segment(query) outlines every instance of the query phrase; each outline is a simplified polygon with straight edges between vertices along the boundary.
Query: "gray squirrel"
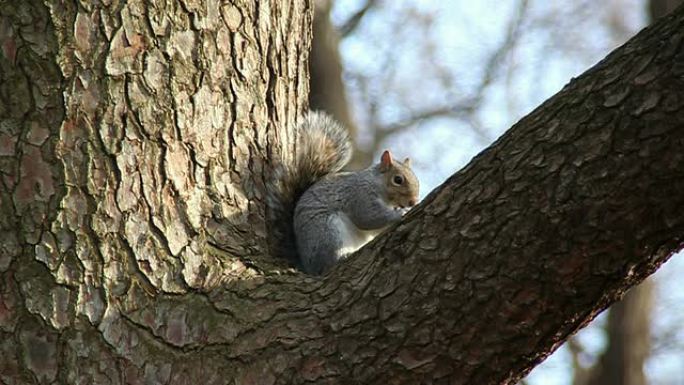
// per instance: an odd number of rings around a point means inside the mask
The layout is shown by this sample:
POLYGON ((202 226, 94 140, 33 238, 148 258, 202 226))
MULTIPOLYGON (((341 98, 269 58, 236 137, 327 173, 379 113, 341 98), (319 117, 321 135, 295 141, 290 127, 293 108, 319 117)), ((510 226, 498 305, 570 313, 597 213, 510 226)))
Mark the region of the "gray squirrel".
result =
POLYGON ((418 199, 419 183, 411 168, 409 158, 397 163, 388 150, 384 151, 379 162, 363 170, 351 172, 339 172, 347 164, 353 153, 348 131, 328 115, 321 112, 308 112, 297 126, 294 161, 278 166, 271 184, 268 199, 268 215, 274 242, 271 249, 277 254, 292 259, 297 253, 302 270, 313 275, 321 275, 328 271, 336 262, 357 250, 388 226, 400 220, 407 209, 415 205, 418 199))

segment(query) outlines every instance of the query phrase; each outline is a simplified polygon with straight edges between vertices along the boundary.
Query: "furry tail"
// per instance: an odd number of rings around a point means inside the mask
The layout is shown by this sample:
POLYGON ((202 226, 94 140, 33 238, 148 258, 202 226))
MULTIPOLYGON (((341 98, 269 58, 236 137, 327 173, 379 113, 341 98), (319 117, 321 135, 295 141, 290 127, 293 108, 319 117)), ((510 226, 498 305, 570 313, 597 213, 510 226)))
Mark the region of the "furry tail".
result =
POLYGON ((347 129, 325 113, 313 111, 306 114, 297 126, 295 149, 294 164, 287 164, 283 162, 275 167, 274 175, 267 187, 268 191, 267 216, 269 223, 269 233, 271 254, 278 257, 282 257, 294 264, 298 263, 293 224, 294 211, 297 201, 308 188, 326 175, 340 171, 349 161, 352 155, 352 144, 347 129))

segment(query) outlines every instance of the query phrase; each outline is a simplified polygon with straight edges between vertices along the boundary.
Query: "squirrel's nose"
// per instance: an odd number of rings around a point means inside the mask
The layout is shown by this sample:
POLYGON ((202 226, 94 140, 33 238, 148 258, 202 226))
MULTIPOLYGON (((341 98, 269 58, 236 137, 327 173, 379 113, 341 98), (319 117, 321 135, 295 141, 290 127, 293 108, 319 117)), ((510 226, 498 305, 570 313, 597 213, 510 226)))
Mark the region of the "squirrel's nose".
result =
POLYGON ((413 199, 410 199, 408 203, 409 203, 409 206, 415 206, 417 203, 417 199, 415 198, 411 198, 413 199))

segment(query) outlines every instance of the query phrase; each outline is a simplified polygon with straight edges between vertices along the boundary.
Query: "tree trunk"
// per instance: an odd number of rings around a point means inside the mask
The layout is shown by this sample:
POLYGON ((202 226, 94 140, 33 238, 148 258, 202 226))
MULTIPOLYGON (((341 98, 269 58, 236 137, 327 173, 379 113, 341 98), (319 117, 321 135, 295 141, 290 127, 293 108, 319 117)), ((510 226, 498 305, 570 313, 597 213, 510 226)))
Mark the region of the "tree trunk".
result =
MULTIPOLYGON (((343 72, 343 67, 339 49, 340 38, 330 19, 332 0, 314 0, 313 38, 311 46, 311 54, 309 60, 310 78, 310 88, 309 101, 311 110, 322 110, 327 112, 348 129, 355 144, 357 137, 357 127, 351 116, 345 87, 342 80, 343 72)), ((359 150, 358 146, 355 146, 355 151, 350 163, 350 169, 359 169, 367 167, 370 163, 368 154, 359 150)))
POLYGON ((290 160, 293 152, 292 124, 308 96, 306 64, 312 13, 310 3, 267 2, 229 4, 188 2, 71 3, 7 2, 0 4, 0 23, 2 120, 0 128, 2 254, 0 264, 0 379, 6 383, 215 383, 260 384, 332 383, 395 384, 438 383, 513 384, 600 311, 657 268, 684 243, 684 129, 684 8, 643 32, 538 108, 429 196, 405 219, 320 280, 283 268, 269 256, 263 198, 264 184, 276 159, 290 160))
POLYGON ((343 68, 339 51, 339 36, 331 22, 330 16, 332 1, 328 0, 314 0, 315 6, 315 16, 313 22, 313 38, 309 66, 311 74, 309 99, 311 109, 323 109, 330 113, 333 117, 348 127, 354 127, 351 120, 344 85, 342 81, 343 68))
POLYGON ((215 312, 199 319, 206 297, 186 293, 203 292, 231 281, 256 276, 253 259, 268 259, 263 197, 264 176, 270 154, 293 152, 290 127, 307 102, 308 76, 306 69, 311 33, 311 5, 307 2, 274 2, 164 1, 43 2, 35 0, 0 3, 0 158, 2 165, 0 240, 0 379, 5 382, 132 382, 136 381, 190 383, 189 379, 215 378, 220 384, 240 368, 217 361, 200 364, 207 353, 183 354, 182 345, 221 341, 221 332, 236 333, 230 313, 215 312), (219 255, 210 244, 223 249, 219 255))
POLYGON ((605 384, 624 385, 646 385, 647 381, 644 372, 643 367, 650 353, 650 317, 652 290, 652 281, 645 281, 640 285, 629 291, 622 300, 611 306, 606 329, 609 342, 606 350, 602 355, 590 378, 585 384, 589 385, 601 385, 605 384))

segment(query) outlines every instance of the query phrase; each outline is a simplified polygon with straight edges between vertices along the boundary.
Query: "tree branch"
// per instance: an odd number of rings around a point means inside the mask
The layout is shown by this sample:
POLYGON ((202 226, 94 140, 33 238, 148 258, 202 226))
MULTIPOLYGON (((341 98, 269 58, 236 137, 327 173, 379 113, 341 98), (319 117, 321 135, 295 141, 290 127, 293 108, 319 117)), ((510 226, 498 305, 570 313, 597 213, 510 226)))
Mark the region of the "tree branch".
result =
MULTIPOLYGON (((529 5, 529 0, 520 0, 515 13, 507 25, 504 40, 489 57, 484 66, 483 72, 474 93, 456 104, 440 106, 425 110, 412 112, 407 116, 398 121, 386 124, 373 130, 375 147, 369 153, 377 153, 383 144, 383 140, 388 136, 404 130, 425 119, 444 117, 468 119, 471 127, 478 138, 489 141, 489 136, 473 122, 474 113, 480 108, 486 90, 496 78, 496 73, 500 70, 503 60, 515 47, 522 33, 522 26, 526 18, 529 5)), ((393 61, 389 59, 387 68, 394 68, 388 64, 393 61)))
POLYGON ((363 18, 367 13, 370 10, 377 4, 377 0, 367 0, 364 5, 345 21, 339 29, 339 33, 341 37, 345 37, 352 33, 358 26, 363 18))
MULTIPOLYGON (((187 358, 228 361, 219 371, 201 378, 233 376, 238 383, 392 383, 513 384, 627 290, 648 276, 684 244, 684 154, 680 151, 684 143, 684 64, 684 7, 676 13, 645 30, 519 122, 491 146, 429 196, 401 222, 342 263, 321 280, 294 274, 234 283, 214 291, 190 308, 188 298, 174 299, 169 306, 190 330, 179 344, 185 352, 174 365, 181 370, 191 364, 187 358), (210 338, 210 347, 201 348, 201 338, 210 338), (216 328, 191 328, 209 323, 216 328)), ((171 322, 163 311, 130 318, 143 327, 171 322)), ((168 340, 168 329, 149 327, 151 331, 168 340)))

